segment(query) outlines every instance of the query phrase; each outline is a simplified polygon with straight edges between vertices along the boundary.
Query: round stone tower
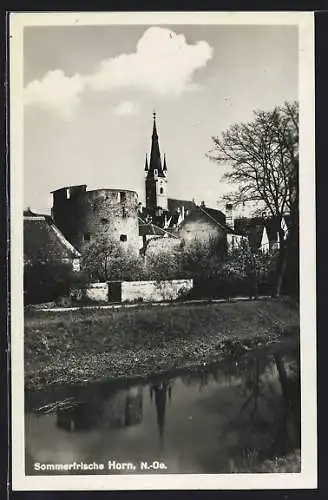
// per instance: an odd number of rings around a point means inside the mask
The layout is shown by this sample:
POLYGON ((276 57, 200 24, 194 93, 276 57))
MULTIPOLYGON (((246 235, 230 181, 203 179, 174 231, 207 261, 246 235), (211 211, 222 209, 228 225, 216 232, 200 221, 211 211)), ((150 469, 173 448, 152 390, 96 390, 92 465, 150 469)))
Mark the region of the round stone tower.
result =
POLYGON ((86 184, 61 188, 52 192, 53 198, 52 216, 56 224, 66 237, 77 249, 82 250, 85 245, 100 236, 115 240, 125 247, 138 252, 139 248, 138 205, 138 196, 135 191, 114 189, 100 189, 88 191, 86 184))

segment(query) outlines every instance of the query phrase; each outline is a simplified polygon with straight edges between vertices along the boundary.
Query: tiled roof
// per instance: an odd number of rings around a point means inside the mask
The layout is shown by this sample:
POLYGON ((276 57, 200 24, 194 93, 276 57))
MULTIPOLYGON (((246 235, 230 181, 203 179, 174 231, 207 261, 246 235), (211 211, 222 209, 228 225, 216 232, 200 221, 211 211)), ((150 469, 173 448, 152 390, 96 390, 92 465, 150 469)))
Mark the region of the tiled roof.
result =
POLYGON ((200 210, 211 219, 226 229, 229 229, 227 228, 225 220, 225 216, 221 211, 203 206, 199 206, 200 210))
POLYGON ((194 201, 188 200, 182 200, 178 199, 168 198, 168 211, 172 213, 176 211, 177 209, 182 207, 182 205, 185 209, 190 210, 196 206, 194 201))
POLYGON ((61 232, 54 224, 50 216, 44 216, 33 213, 29 211, 25 211, 24 222, 24 258, 28 260, 32 260, 36 258, 47 260, 50 258, 79 258, 80 254, 68 241, 61 232))

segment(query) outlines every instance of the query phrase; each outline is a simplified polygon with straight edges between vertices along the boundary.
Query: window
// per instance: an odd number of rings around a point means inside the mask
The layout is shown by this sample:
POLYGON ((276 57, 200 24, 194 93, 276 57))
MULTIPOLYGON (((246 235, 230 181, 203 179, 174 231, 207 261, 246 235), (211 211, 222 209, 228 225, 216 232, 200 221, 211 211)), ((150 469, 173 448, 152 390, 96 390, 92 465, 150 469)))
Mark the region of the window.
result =
POLYGON ((161 186, 160 190, 160 194, 163 194, 163 188, 161 186))
POLYGON ((90 233, 85 233, 84 236, 84 241, 90 241, 91 238, 90 233))
POLYGON ((122 203, 126 201, 126 193, 124 192, 120 192, 120 202, 122 203))
POLYGON ((127 235, 125 234, 121 234, 120 237, 120 241, 122 242, 126 242, 127 240, 127 235))
POLYGON ((122 216, 124 219, 127 215, 125 207, 123 207, 122 210, 122 216))
POLYGON ((108 224, 109 220, 106 218, 101 218, 101 223, 105 225, 106 224, 108 224))

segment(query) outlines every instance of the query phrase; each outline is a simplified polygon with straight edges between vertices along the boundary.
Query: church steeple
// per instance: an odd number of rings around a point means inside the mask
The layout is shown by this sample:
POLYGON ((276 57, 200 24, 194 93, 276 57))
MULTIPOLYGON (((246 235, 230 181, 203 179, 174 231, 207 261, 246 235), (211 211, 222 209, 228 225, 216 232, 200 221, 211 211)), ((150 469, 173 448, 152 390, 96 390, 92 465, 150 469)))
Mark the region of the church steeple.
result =
POLYGON ((148 163, 148 159, 146 158, 145 170, 146 192, 146 207, 151 214, 155 214, 158 210, 159 207, 166 212, 168 208, 167 193, 167 180, 166 176, 167 172, 166 160, 164 154, 163 166, 162 164, 156 120, 156 113, 154 110, 153 115, 153 127, 151 141, 151 148, 149 164, 148 163))
POLYGON ((164 176, 162 166, 160 150, 156 122, 156 113, 154 110, 153 115, 153 128, 152 137, 151 150, 149 166, 149 174, 157 174, 159 177, 164 176))

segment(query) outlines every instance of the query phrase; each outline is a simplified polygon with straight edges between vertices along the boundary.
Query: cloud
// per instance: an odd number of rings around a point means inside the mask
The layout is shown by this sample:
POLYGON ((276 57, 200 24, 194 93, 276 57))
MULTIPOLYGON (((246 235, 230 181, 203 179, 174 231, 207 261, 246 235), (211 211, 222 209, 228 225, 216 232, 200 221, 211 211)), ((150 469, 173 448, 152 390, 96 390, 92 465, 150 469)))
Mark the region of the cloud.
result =
MULTIPOLYGON (((96 71, 92 74, 83 76, 78 74, 72 77, 68 77, 59 69, 46 73, 42 79, 30 82, 25 89, 25 105, 34 106, 57 113, 64 119, 69 120, 73 118, 84 91, 109 91, 115 89, 128 89, 148 91, 168 97, 181 95, 184 91, 196 89, 197 85, 192 81, 195 71, 205 66, 212 57, 213 51, 212 47, 205 41, 200 41, 194 44, 188 43, 184 35, 178 34, 166 28, 150 27, 144 33, 138 42, 134 53, 120 55, 100 62, 96 71)), ((116 109, 116 114, 131 114, 133 110, 133 104, 121 103, 116 109)))
POLYGON ((138 113, 139 111, 139 106, 135 103, 131 101, 123 101, 117 105, 113 110, 114 115, 123 116, 134 115, 138 113))
POLYGON ((192 87, 192 76, 197 69, 205 66, 212 56, 213 50, 207 42, 201 41, 193 45, 187 43, 184 35, 179 35, 168 29, 152 27, 147 29, 137 44, 136 52, 131 54, 122 54, 117 57, 102 61, 99 66, 98 71, 87 79, 88 86, 94 90, 105 90, 115 88, 138 88, 166 95, 179 95, 187 89, 192 87))
POLYGON ((42 109, 54 112, 59 115, 65 120, 70 120, 74 118, 77 106, 80 102, 81 96, 85 83, 82 76, 76 75, 72 77, 68 77, 64 75, 63 71, 59 70, 54 70, 46 73, 41 80, 34 80, 27 85, 24 92, 25 104, 29 106, 36 106, 42 109))

